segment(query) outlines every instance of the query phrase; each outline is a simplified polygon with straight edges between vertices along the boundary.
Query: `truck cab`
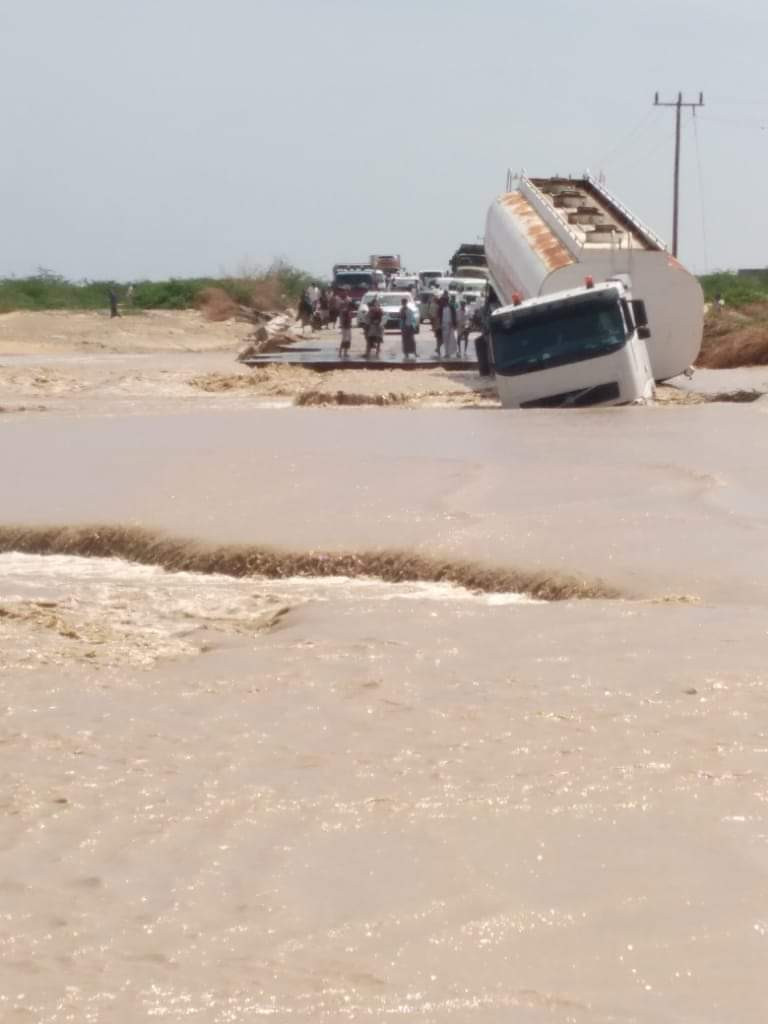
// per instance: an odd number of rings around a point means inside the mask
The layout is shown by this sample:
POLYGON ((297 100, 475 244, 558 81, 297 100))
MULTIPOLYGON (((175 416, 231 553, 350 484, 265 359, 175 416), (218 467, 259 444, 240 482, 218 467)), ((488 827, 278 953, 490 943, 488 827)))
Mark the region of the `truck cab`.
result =
POLYGON ((332 291, 340 298, 349 300, 354 308, 358 306, 361 299, 368 291, 383 287, 384 279, 383 273, 366 264, 344 263, 333 266, 332 291))
POLYGON ((463 268, 471 268, 475 270, 481 269, 487 266, 487 259, 484 244, 472 243, 462 243, 457 249, 451 258, 450 263, 451 271, 454 276, 463 276, 463 268))
POLYGON ((492 362, 502 406, 513 408, 544 408, 626 404, 651 399, 654 393, 654 381, 645 341, 650 335, 643 302, 632 299, 628 281, 614 278, 606 282, 549 294, 524 301, 516 295, 513 303, 490 312, 489 323, 492 362))

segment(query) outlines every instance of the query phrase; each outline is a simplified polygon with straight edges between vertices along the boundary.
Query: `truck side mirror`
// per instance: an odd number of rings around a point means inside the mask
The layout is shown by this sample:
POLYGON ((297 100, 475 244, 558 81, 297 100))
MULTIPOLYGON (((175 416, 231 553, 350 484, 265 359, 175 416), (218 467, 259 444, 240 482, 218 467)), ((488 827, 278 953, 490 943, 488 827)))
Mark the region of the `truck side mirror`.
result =
POLYGON ((648 328, 648 319, 644 301, 639 299, 632 299, 632 305, 633 313, 636 325, 639 328, 648 328))
POLYGON ((651 337, 651 333, 650 328, 646 325, 641 325, 643 326, 638 326, 637 331, 638 338, 642 340, 646 340, 651 337))

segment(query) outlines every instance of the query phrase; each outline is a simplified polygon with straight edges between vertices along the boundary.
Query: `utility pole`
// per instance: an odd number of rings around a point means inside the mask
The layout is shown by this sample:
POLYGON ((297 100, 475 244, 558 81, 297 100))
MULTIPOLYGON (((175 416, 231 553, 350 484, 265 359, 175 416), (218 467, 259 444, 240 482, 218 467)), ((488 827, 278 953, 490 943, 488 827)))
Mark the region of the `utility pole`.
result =
POLYGON ((674 107, 676 111, 676 122, 673 197, 673 222, 672 255, 677 257, 678 253, 679 186, 681 131, 681 112, 683 107, 690 108, 694 111, 704 105, 703 93, 700 92, 698 102, 683 102, 683 95, 679 91, 677 99, 673 102, 659 102, 659 92, 656 92, 654 102, 654 106, 674 107))

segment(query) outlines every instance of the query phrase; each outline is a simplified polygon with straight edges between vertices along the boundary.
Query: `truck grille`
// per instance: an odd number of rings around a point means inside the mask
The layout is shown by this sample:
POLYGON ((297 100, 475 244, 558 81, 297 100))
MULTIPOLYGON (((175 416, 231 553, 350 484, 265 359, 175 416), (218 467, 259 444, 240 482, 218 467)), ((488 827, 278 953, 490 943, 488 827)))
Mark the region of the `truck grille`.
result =
POLYGON ((620 389, 617 381, 605 384, 574 390, 521 403, 521 408, 584 407, 614 400, 620 397, 620 389))

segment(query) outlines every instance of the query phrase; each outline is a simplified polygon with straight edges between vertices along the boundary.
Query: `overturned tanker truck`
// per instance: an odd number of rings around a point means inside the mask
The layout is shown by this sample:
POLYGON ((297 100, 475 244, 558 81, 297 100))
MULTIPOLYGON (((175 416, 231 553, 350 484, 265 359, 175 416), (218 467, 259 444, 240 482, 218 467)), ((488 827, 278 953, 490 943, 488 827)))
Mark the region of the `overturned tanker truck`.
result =
POLYGON ((699 353, 703 326, 703 295, 698 281, 671 255, 662 241, 588 175, 579 179, 519 177, 517 189, 499 196, 487 214, 485 241, 491 289, 489 311, 490 352, 502 405, 513 407, 548 407, 630 403, 651 397, 654 383, 687 371, 699 353))

